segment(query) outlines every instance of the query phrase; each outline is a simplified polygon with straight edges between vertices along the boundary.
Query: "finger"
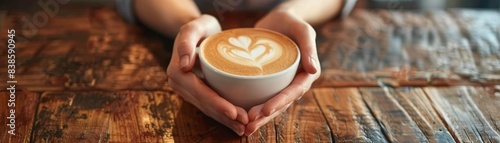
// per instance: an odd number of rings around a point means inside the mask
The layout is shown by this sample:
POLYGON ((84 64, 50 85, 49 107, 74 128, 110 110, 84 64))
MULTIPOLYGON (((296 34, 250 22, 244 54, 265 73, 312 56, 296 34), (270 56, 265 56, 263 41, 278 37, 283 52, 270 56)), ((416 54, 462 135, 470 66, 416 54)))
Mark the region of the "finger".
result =
POLYGON ((205 31, 200 27, 201 25, 196 23, 193 21, 181 27, 180 31, 176 38, 176 40, 174 46, 177 50, 178 58, 179 56, 179 67, 185 72, 191 70, 194 64, 193 59, 194 61, 195 55, 195 49, 198 42, 202 38, 205 33, 205 31))
POLYGON ((219 117, 215 116, 209 116, 214 119, 220 123, 224 124, 225 126, 230 128, 231 129, 237 134, 240 136, 242 136, 245 132, 245 125, 239 122, 234 120, 230 120, 229 118, 222 117, 222 119, 219 115, 219 117))
POLYGON ((237 111, 235 106, 224 99, 203 83, 194 73, 190 72, 183 72, 178 69, 170 69, 167 74, 169 74, 169 83, 172 83, 174 89, 178 90, 187 89, 192 89, 190 90, 186 90, 187 94, 191 95, 192 103, 200 109, 203 108, 207 110, 212 110, 209 112, 217 112, 223 114, 234 121, 237 117, 237 111), (196 103, 193 103, 193 100, 196 100, 196 103), (174 85, 178 85, 177 87, 174 85))
POLYGON ((300 97, 305 94, 305 93, 310 87, 312 83, 316 80, 319 75, 320 74, 309 74, 305 72, 300 72, 295 78, 290 85, 275 96, 266 102, 263 107, 262 112, 264 116, 268 116, 275 112, 276 111, 281 109, 286 105, 294 101, 300 97))
POLYGON ((238 114, 235 106, 226 100, 221 97, 214 91, 210 88, 193 73, 192 72, 189 72, 185 73, 180 73, 182 77, 181 80, 180 80, 176 78, 172 78, 172 81, 178 83, 179 85, 183 85, 183 88, 188 89, 193 89, 189 92, 194 96, 192 97, 199 101, 201 107, 199 108, 207 108, 214 111, 211 112, 218 112, 223 114, 229 118, 233 120, 236 120, 238 114))
POLYGON ((193 97, 192 93, 185 89, 180 85, 172 79, 169 79, 169 84, 178 94, 180 96, 187 102, 192 104, 199 109, 200 109, 199 103, 197 99, 193 97))
POLYGON ((283 108, 279 110, 273 114, 267 117, 263 117, 251 122, 248 124, 247 125, 245 131, 245 135, 248 136, 252 135, 254 132, 274 118, 284 112, 291 104, 288 104, 283 108))
MULTIPOLYGON (((245 132, 245 125, 241 124, 228 125, 224 124, 226 126, 233 130, 234 132, 240 136, 242 136, 245 132)), ((234 122, 236 121, 231 121, 234 122)))
POLYGON ((191 70, 194 64, 195 54, 195 49, 199 41, 204 38, 216 33, 220 31, 220 26, 217 20, 213 16, 207 15, 202 15, 202 16, 182 26, 179 33, 176 38, 175 47, 178 49, 177 52, 179 58, 179 65, 184 72, 191 70))
MULTIPOLYGON (((234 132, 240 136, 241 136, 244 134, 245 130, 245 124, 240 123, 240 122, 229 118, 221 114, 217 113, 212 113, 209 111, 207 111, 202 110, 206 115, 212 118, 218 122, 233 130, 234 132), (208 112, 206 113, 204 112, 208 112)), ((207 109, 205 108, 200 108, 203 109, 207 109)))
POLYGON ((220 32, 221 31, 221 27, 218 21, 214 16, 206 14, 204 14, 200 17, 200 21, 201 21, 206 24, 207 30, 206 36, 209 36, 220 32))
POLYGON ((291 29, 290 34, 291 38, 296 42, 300 50, 301 54, 301 62, 303 65, 305 70, 309 73, 313 74, 320 70, 318 58, 317 54, 316 41, 316 33, 313 27, 308 24, 304 22, 302 23, 298 23, 293 25, 291 29))
MULTIPOLYGON (((181 97, 182 97, 187 101, 192 104, 200 110, 206 115, 212 118, 222 124, 223 124, 232 130, 240 136, 244 134, 245 128, 245 124, 247 123, 240 123, 237 121, 232 120, 232 119, 223 113, 212 110, 206 107, 201 106, 198 101, 194 98, 193 97, 192 93, 185 89, 181 86, 174 80, 170 80, 171 82, 169 83, 176 91, 180 93, 181 97)), ((239 110, 243 110, 243 113, 237 115, 242 117, 243 119, 248 116, 245 116, 246 111, 245 111, 241 108, 237 109, 239 110)), ((245 122, 244 119, 243 122, 245 122)))
POLYGON ((260 104, 260 105, 255 106, 250 109, 248 113, 248 115, 250 122, 254 121, 258 119, 263 116, 262 110, 264 106, 264 104, 260 104))
POLYGON ((250 136, 251 135, 261 127, 267 123, 272 119, 275 118, 270 116, 270 117, 259 118, 258 120, 251 122, 246 126, 244 133, 246 136, 250 136))
POLYGON ((240 107, 236 107, 237 111, 237 120, 241 123, 246 125, 249 121, 248 119, 248 115, 246 111, 242 108, 240 107))
POLYGON ((220 113, 224 113, 226 116, 232 120, 236 120, 238 113, 236 107, 231 103, 219 96, 217 93, 207 86, 198 78, 192 73, 188 73, 192 75, 192 79, 186 79, 182 81, 192 81, 187 84, 184 85, 193 85, 193 87, 187 89, 196 89, 192 92, 194 92, 194 97, 201 101, 199 103, 203 103, 209 106, 213 109, 220 113))

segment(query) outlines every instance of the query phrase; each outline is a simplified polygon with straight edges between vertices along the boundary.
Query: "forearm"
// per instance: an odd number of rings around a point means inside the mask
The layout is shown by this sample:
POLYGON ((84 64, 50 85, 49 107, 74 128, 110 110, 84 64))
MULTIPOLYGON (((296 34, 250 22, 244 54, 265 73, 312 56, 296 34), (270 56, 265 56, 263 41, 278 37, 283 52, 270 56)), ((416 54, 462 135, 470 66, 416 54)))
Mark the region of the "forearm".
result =
POLYGON ((319 24, 324 22, 339 14, 342 8, 343 2, 345 0, 290 0, 283 3, 274 10, 281 11, 285 11, 290 12, 309 23, 313 25, 319 24))
POLYGON ((200 16, 201 14, 193 0, 135 0, 134 5, 135 13, 138 19, 146 25, 170 37, 175 37, 179 31, 179 28, 186 23, 200 16))

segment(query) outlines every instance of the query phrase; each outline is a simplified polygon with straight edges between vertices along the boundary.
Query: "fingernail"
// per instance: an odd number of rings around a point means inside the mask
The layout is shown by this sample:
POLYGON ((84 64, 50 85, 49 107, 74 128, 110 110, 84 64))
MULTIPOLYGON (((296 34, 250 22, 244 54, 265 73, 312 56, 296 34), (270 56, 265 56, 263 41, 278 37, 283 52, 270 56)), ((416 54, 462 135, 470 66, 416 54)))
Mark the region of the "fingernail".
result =
POLYGON ((187 67, 189 64, 189 56, 187 55, 185 55, 181 57, 180 62, 180 67, 183 68, 187 67))
POLYGON ((230 116, 232 115, 228 112, 224 112, 225 116, 230 119, 233 120, 235 120, 230 116))
POLYGON ((241 117, 239 116, 237 116, 237 120, 241 123, 244 123, 241 117))
POLYGON ((260 114, 256 116, 253 120, 254 121, 258 119, 264 115, 261 113, 260 114))
POLYGON ((240 123, 245 124, 246 124, 245 119, 241 116, 237 116, 237 119, 240 123))
POLYGON ((315 59, 312 57, 310 57, 309 60, 310 63, 314 69, 314 73, 316 73, 318 69, 316 64, 315 63, 315 59))
POLYGON ((238 135, 241 136, 244 134, 244 129, 242 127, 238 127, 238 135))

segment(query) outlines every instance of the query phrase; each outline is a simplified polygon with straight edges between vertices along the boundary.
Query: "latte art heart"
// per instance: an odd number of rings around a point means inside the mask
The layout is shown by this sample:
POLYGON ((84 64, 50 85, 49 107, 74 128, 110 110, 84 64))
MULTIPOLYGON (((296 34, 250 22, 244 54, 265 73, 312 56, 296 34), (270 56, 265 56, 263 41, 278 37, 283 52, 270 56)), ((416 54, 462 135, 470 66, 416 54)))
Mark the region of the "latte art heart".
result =
POLYGON ((199 53, 199 57, 202 64, 211 68, 221 73, 225 73, 240 76, 257 76, 273 74, 283 71, 297 63, 300 58, 298 47, 293 41, 284 35, 269 30, 252 28, 239 28, 222 31, 208 37, 200 44, 199 53))
POLYGON ((263 66, 272 62, 278 59, 282 55, 283 51, 281 45, 269 39, 262 38, 258 39, 252 39, 246 36, 239 36, 237 37, 230 37, 227 42, 221 43, 218 45, 217 49, 220 55, 226 59, 234 63, 242 65, 258 67, 262 70, 263 66))

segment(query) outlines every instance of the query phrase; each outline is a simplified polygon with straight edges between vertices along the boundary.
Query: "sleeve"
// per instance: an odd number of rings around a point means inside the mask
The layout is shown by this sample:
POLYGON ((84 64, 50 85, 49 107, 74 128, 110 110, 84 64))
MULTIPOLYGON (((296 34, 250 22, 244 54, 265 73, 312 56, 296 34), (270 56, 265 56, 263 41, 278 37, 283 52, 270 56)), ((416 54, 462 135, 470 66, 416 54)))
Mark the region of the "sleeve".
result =
POLYGON ((126 21, 131 23, 135 23, 136 21, 133 8, 133 4, 134 0, 115 0, 116 4, 116 7, 119 13, 124 17, 126 21))
POLYGON ((341 17, 345 17, 349 15, 354 8, 356 4, 357 0, 344 0, 344 4, 341 12, 341 17))

